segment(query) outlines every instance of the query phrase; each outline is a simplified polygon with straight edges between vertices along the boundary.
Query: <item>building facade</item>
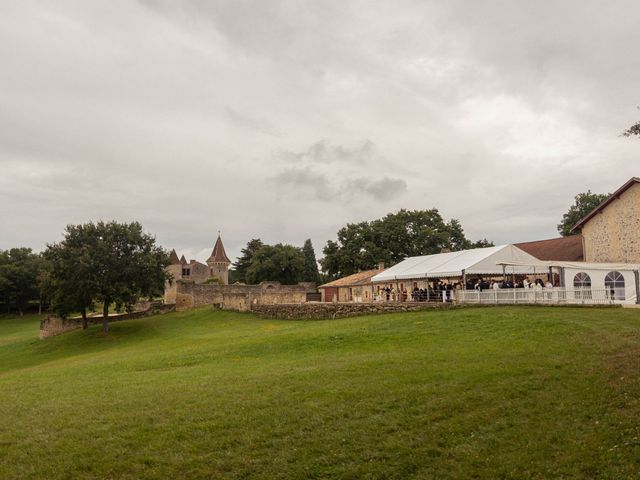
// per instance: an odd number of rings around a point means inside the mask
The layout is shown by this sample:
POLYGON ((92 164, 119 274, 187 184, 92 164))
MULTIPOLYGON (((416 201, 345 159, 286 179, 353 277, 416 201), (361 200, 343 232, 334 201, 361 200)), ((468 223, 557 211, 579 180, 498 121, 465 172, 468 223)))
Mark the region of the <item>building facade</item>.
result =
POLYGON ((584 261, 589 262, 607 262, 640 263, 640 178, 634 177, 626 183, 574 226, 574 231, 581 230, 583 239, 584 261))

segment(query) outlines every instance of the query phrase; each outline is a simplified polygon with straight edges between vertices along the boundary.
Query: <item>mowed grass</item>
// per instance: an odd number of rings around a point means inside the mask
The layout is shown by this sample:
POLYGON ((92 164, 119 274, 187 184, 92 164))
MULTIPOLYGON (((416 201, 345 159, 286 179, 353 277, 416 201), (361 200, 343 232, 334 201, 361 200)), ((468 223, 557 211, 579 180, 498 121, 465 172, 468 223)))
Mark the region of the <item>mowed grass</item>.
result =
POLYGON ((110 335, 104 337, 98 326, 39 341, 37 317, 17 319, 0 318, 0 478, 283 478, 429 478, 448 479, 637 478, 640 473, 640 310, 506 307, 417 312, 325 321, 273 321, 242 314, 204 309, 112 324, 110 335))

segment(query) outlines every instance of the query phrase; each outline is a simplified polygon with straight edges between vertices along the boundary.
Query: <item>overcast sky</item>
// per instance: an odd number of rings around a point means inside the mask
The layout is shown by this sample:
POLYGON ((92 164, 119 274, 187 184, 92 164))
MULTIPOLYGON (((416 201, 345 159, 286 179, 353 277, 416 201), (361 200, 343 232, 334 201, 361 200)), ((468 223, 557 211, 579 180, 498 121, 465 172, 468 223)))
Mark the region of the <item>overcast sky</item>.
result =
POLYGON ((40 251, 47 242, 58 241, 66 224, 103 219, 138 220, 167 248, 175 248, 189 258, 207 259, 219 229, 230 257, 234 258, 250 238, 301 245, 310 236, 320 258, 323 245, 346 223, 374 219, 396 210, 438 208, 445 218, 459 218, 469 238, 507 243, 555 237, 556 225, 579 191, 610 192, 640 173, 640 139, 620 138, 620 131, 640 119, 640 4, 637 0, 513 1, 269 1, 27 1, 0 0, 0 249, 25 245, 40 251))

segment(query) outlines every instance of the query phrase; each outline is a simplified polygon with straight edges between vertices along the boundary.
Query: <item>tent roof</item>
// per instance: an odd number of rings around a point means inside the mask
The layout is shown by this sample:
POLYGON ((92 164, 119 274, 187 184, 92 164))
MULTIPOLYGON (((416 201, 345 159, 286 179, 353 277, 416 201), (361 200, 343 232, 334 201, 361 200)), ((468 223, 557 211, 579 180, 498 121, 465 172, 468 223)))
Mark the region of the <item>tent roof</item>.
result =
POLYGON ((636 264, 618 263, 605 263, 583 262, 550 261, 538 261, 530 264, 526 262, 503 262, 504 265, 509 267, 509 272, 512 266, 518 268, 525 266, 531 266, 538 267, 542 269, 551 267, 584 270, 604 270, 608 271, 621 270, 640 270, 640 265, 636 264))
MULTIPOLYGON (((540 260, 512 245, 502 245, 492 247, 467 250, 408 258, 396 265, 373 277, 371 282, 383 282, 404 279, 433 278, 458 277, 463 275, 463 270, 465 274, 487 275, 501 275, 503 271, 502 265, 498 265, 499 262, 529 262, 536 263, 540 260)), ((527 265, 511 267, 509 273, 532 273, 532 268, 527 265)))

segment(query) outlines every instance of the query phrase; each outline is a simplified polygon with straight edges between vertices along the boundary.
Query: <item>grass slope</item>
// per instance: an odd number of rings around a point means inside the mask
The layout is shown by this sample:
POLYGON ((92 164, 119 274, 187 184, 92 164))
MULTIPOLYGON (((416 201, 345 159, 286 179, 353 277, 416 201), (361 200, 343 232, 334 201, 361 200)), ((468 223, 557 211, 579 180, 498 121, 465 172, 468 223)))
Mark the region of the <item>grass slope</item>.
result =
POLYGON ((515 478, 636 478, 640 473, 640 312, 631 310, 509 307, 420 312, 315 322, 267 321, 248 315, 204 309, 112 324, 112 334, 104 338, 96 327, 41 341, 37 340, 38 318, 0 319, 0 478, 359 478, 515 478))

